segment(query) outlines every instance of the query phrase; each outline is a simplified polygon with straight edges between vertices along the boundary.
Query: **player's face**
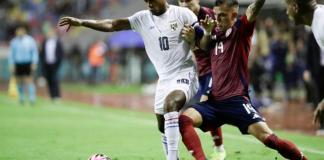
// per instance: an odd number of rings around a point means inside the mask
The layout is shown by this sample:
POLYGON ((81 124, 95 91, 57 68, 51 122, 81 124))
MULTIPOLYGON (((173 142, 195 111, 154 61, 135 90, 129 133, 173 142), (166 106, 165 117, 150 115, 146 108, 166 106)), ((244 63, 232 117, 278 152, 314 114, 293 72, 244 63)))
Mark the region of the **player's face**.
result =
POLYGON ((150 11, 151 11, 153 15, 157 15, 158 16, 162 14, 166 11, 167 7, 167 5, 166 0, 144 0, 148 5, 150 11))
POLYGON ((298 7, 297 3, 293 0, 286 0, 287 6, 287 10, 286 12, 290 20, 294 21, 297 24, 301 23, 299 22, 300 20, 298 12, 298 7))
POLYGON ((198 8, 199 10, 199 0, 178 0, 178 2, 179 6, 188 8, 193 11, 197 10, 198 8))
POLYGON ((16 36, 22 36, 26 34, 26 29, 24 27, 20 27, 16 29, 16 36))
POLYGON ((218 29, 221 31, 225 31, 234 25, 235 20, 238 13, 237 13, 233 7, 229 7, 225 4, 219 6, 215 6, 213 9, 216 17, 216 21, 218 29))

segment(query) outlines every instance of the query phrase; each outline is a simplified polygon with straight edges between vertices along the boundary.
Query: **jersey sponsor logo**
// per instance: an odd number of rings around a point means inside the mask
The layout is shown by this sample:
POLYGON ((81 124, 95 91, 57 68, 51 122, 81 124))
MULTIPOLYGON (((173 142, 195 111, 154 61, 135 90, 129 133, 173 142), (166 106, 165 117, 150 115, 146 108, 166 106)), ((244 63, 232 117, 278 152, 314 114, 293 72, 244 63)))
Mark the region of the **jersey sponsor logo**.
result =
POLYGON ((177 82, 179 84, 185 84, 189 85, 189 79, 188 79, 182 78, 184 79, 178 79, 177 82))
POLYGON ((172 21, 171 23, 170 21, 170 26, 171 30, 176 31, 178 29, 178 25, 177 21, 172 21))
POLYGON ((226 32, 225 36, 228 37, 232 32, 232 28, 229 28, 226 32))

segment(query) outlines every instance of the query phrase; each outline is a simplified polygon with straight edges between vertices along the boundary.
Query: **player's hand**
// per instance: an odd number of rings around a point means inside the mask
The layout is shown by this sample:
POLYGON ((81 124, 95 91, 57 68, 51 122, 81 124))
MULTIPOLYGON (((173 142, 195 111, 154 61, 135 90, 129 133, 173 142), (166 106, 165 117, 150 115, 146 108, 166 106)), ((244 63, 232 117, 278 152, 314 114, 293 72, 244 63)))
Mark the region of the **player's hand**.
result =
POLYGON ((311 74, 309 70, 305 70, 303 73, 303 78, 305 82, 310 82, 311 80, 311 74))
POLYGON ((183 38, 190 44, 191 44, 195 42, 195 31, 193 27, 187 24, 186 23, 183 29, 182 28, 181 34, 182 38, 183 38))
POLYGON ((320 123, 324 121, 324 100, 322 100, 318 105, 314 113, 314 123, 320 123))
POLYGON ((204 20, 200 20, 200 25, 204 28, 205 32, 210 33, 211 33, 213 29, 214 29, 216 25, 216 21, 212 19, 212 18, 207 15, 206 16, 204 20))
POLYGON ((67 26, 68 26, 66 32, 69 30, 71 26, 81 26, 82 22, 83 21, 77 18, 71 17, 62 17, 61 19, 60 17, 59 24, 60 27, 67 26))

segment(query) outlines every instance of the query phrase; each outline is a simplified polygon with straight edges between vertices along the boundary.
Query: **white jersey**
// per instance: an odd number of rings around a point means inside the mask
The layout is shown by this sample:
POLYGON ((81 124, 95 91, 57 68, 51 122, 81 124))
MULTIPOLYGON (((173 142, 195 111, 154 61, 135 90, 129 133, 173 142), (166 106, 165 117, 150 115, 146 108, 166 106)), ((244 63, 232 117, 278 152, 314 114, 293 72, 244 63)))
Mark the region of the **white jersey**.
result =
POLYGON ((190 53, 190 46, 184 40, 181 36, 181 31, 185 24, 191 25, 197 22, 197 18, 195 14, 191 11, 189 9, 172 5, 169 5, 167 11, 163 14, 159 16, 154 15, 148 10, 140 11, 136 13, 128 18, 132 29, 140 34, 144 41, 146 51, 150 60, 151 60, 160 78, 166 78, 169 76, 173 75, 182 69, 182 68, 191 67, 194 65, 192 61, 192 53, 190 53))
POLYGON ((311 26, 312 30, 313 33, 317 42, 322 49, 324 49, 324 18, 323 20, 324 14, 324 5, 317 5, 317 7, 314 12, 312 24, 311 26))

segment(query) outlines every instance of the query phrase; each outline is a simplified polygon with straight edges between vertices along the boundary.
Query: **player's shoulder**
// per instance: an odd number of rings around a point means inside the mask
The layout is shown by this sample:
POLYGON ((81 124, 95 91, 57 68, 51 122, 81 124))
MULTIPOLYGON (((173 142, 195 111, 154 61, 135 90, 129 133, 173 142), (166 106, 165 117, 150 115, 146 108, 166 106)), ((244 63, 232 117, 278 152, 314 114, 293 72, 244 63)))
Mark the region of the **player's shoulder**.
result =
POLYGON ((191 13, 192 11, 189 9, 185 7, 176 6, 174 5, 170 5, 170 9, 174 10, 180 13, 189 13, 187 12, 191 13))
POLYGON ((130 17, 134 18, 141 19, 149 17, 150 13, 151 14, 149 10, 143 10, 139 11, 135 13, 130 17))

